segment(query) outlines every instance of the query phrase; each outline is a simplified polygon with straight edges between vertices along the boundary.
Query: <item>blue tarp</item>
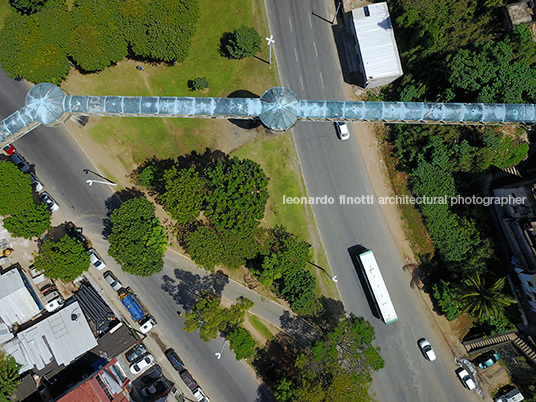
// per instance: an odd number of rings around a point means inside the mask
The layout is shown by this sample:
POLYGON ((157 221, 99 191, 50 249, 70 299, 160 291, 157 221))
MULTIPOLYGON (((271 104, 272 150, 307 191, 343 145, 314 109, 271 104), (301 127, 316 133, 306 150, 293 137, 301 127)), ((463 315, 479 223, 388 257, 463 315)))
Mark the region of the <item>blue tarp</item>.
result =
POLYGON ((121 300, 123 304, 128 310, 131 314, 133 320, 138 321, 142 319, 145 315, 144 309, 142 308, 135 298, 134 298, 130 295, 128 295, 121 299, 121 300))

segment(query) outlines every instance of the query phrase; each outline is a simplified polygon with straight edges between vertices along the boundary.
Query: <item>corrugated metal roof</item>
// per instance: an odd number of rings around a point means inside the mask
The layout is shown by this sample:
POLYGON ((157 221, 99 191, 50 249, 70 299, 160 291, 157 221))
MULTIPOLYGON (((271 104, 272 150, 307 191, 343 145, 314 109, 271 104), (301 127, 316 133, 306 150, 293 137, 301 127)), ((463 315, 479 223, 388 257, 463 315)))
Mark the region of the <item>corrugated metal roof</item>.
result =
POLYGON ((363 62, 367 80, 377 78, 395 76, 399 78, 403 73, 387 3, 385 2, 367 5, 369 6, 358 8, 352 10, 353 23, 359 44, 359 48, 363 62))
POLYGON ((28 290, 25 286, 20 273, 17 269, 12 269, 0 276, 0 319, 9 326, 17 323, 21 324, 29 320, 39 313, 40 309, 28 290))
POLYGON ((23 365, 19 372, 24 372, 35 367, 37 370, 41 370, 54 359, 57 365, 67 365, 80 356, 96 346, 97 342, 77 302, 73 302, 50 316, 27 329, 18 333, 16 338, 1 346, 3 350, 14 356, 17 362, 23 365))

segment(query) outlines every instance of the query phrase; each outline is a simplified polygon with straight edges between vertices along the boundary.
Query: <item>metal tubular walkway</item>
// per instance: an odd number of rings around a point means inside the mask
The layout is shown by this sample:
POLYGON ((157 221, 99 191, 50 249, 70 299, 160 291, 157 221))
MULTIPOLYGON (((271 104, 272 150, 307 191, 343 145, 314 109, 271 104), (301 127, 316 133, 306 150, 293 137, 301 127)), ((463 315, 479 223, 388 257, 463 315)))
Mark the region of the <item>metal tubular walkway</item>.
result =
POLYGON ((0 146, 12 142, 41 124, 52 126, 60 124, 73 115, 135 116, 144 117, 185 117, 239 119, 259 119, 268 129, 279 132, 288 130, 299 120, 324 121, 350 121, 396 123, 437 124, 533 124, 536 120, 536 104, 481 104, 405 102, 371 102, 312 100, 301 100, 289 89, 282 87, 275 87, 268 90, 259 98, 207 98, 185 97, 141 97, 119 96, 73 96, 65 94, 59 87, 48 83, 42 83, 33 87, 26 96, 25 106, 0 122, 0 146))

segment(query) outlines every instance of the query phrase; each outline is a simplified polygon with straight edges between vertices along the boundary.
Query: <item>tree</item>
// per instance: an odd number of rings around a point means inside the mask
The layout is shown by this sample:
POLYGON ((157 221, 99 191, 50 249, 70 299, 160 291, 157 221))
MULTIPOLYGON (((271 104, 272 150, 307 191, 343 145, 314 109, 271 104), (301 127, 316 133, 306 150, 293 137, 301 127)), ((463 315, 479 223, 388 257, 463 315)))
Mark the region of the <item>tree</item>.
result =
POLYGON ((166 211, 180 224, 189 223, 194 222, 199 215, 206 196, 206 186, 205 182, 193 168, 178 170, 174 167, 164 173, 165 191, 160 198, 166 211))
POLYGON ((230 35, 228 35, 228 43, 226 46, 226 50, 229 57, 235 59, 242 59, 253 55, 260 50, 261 39, 257 31, 251 27, 242 26, 237 29, 230 35))
POLYGON ((11 397, 20 382, 19 370, 22 366, 21 364, 17 363, 14 357, 10 355, 6 354, 2 351, 0 351, 0 401, 7 401, 11 400, 11 397))
POLYGON ((34 264, 38 271, 44 272, 45 276, 52 279, 61 279, 66 282, 72 281, 78 277, 89 268, 90 262, 89 256, 82 243, 79 242, 66 235, 56 242, 49 240, 45 241, 42 246, 39 253, 34 254, 34 264))
POLYGON ((249 299, 240 296, 230 308, 221 308, 219 299, 214 296, 206 293, 194 306, 191 311, 185 314, 185 319, 184 330, 187 332, 192 332, 199 328, 200 338, 206 342, 216 338, 220 331, 227 331, 235 328, 244 320, 246 311, 254 305, 249 299))
MULTIPOLYGON (((372 374, 384 367, 384 362, 380 355, 380 349, 372 345, 375 336, 373 327, 362 317, 351 315, 342 319, 334 329, 313 345, 311 352, 300 355, 296 360, 297 380, 291 383, 296 385, 292 392, 292 400, 303 401, 307 400, 328 401, 362 401, 371 399, 368 393, 372 380, 372 374)), ((285 388, 285 394, 290 392, 285 388)))
POLYGON ((203 90, 209 87, 209 85, 208 80, 204 77, 199 77, 188 81, 188 88, 192 91, 199 90, 203 90))
POLYGON ((9 0, 12 7, 22 14, 32 14, 37 12, 41 10, 47 1, 48 0, 9 0))
POLYGON ((236 359, 239 360, 253 357, 255 353, 256 343, 252 336, 245 328, 237 327, 230 332, 227 337, 229 341, 231 350, 233 350, 236 356, 236 359))
POLYGON ((30 16, 22 16, 16 13, 6 19, 4 26, 0 32, 0 63, 10 78, 22 77, 34 83, 47 82, 58 84, 65 78, 71 68, 64 49, 72 29, 68 14, 57 2, 51 2, 50 6, 38 13, 30 16))
POLYGON ((457 297, 458 295, 454 288, 450 284, 450 283, 441 279, 438 283, 432 284, 433 296, 441 310, 449 321, 456 319, 460 314, 459 305, 457 301, 457 297))
POLYGON ((78 0, 75 7, 69 12, 75 28, 68 40, 68 53, 83 71, 99 71, 124 58, 128 52, 127 39, 124 35, 124 22, 118 11, 117 2, 112 0, 102 0, 98 1, 88 0, 78 0))
POLYGON ((14 237, 21 237, 26 239, 30 239, 34 237, 38 237, 51 227, 51 214, 44 204, 37 204, 31 202, 24 211, 15 215, 4 218, 3 225, 14 237))
POLYGON ((291 303, 290 307, 294 311, 299 314, 305 315, 313 313, 317 310, 319 306, 316 302, 315 290, 316 288, 316 281, 310 272, 304 269, 294 269, 286 271, 286 272, 283 278, 284 285, 280 291, 282 297, 291 303))
POLYGON ((43 204, 36 205, 32 196, 33 191, 29 175, 23 173, 12 163, 5 161, 0 161, 0 175, 3 179, 0 183, 0 215, 4 216, 3 225, 13 236, 27 238, 37 237, 50 227, 51 217, 50 213, 43 204))
MULTIPOLYGON (((185 60, 190 52, 191 40, 195 32, 199 14, 199 8, 197 0, 152 0, 145 10, 141 10, 136 2, 130 1, 119 7, 119 12, 129 20, 128 24, 130 32, 129 37, 133 52, 139 56, 168 62, 181 61, 185 60)), ((142 1, 142 9, 146 3, 142 1)))
POLYGON ((110 245, 109 254, 121 265, 123 270, 128 273, 141 276, 148 276, 161 271, 163 264, 163 257, 167 244, 167 239, 164 229, 159 220, 155 215, 155 206, 142 197, 128 200, 112 213, 110 219, 112 227, 108 238, 110 245))
POLYGON ((268 179, 260 166, 255 162, 248 159, 240 160, 234 157, 229 159, 218 160, 213 167, 207 169, 206 173, 209 183, 209 189, 210 193, 207 202, 205 213, 217 230, 221 232, 229 230, 246 235, 251 233, 263 217, 266 203, 268 198, 268 179))
POLYGON ((458 300, 464 312, 468 312, 472 316, 482 322, 498 321, 503 315, 504 309, 516 301, 502 292, 505 284, 505 277, 501 278, 490 284, 479 274, 475 274, 463 281, 463 285, 459 290, 459 295, 458 300))
POLYGON ((222 241, 214 229, 206 226, 200 226, 186 238, 186 248, 192 259, 196 264, 208 270, 213 270, 218 265, 222 263, 224 251, 224 247, 222 241))

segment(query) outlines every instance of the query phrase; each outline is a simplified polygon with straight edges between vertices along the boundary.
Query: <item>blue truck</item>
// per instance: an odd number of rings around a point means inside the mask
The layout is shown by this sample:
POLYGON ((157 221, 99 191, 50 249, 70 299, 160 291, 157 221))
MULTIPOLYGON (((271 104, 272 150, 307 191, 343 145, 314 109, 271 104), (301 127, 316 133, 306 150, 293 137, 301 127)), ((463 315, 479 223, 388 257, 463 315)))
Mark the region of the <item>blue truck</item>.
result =
POLYGON ((152 317, 144 305, 130 288, 126 288, 119 296, 119 298, 131 315, 131 318, 135 321, 140 325, 140 331, 144 334, 148 333, 156 324, 156 320, 152 317))

